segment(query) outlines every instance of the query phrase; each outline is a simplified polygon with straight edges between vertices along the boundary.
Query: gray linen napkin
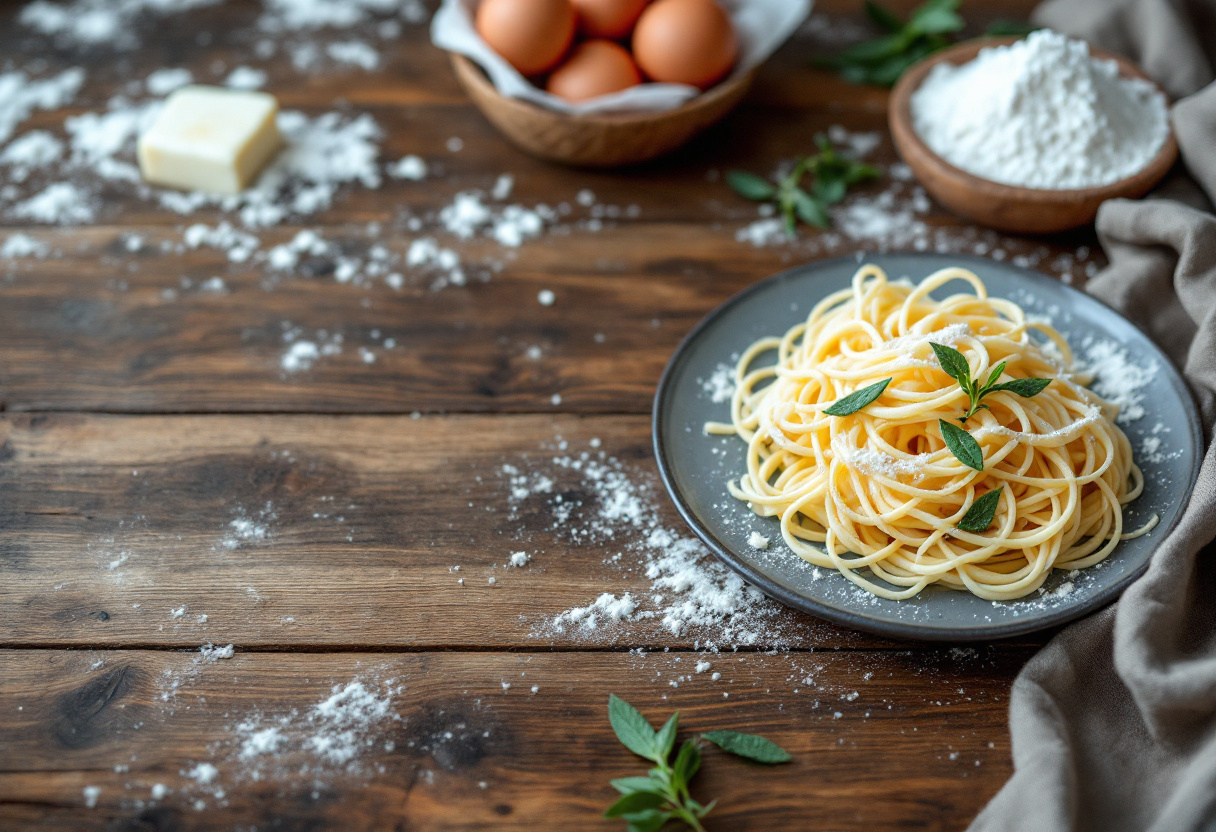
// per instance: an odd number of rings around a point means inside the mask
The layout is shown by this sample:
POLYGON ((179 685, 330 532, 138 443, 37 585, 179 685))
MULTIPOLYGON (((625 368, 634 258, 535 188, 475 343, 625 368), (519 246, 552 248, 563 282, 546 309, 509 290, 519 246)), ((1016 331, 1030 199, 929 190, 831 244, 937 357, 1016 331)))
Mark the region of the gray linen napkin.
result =
MULTIPOLYGON (((1177 528, 1162 542, 1146 574, 1128 589, 1117 604, 1064 630, 1026 665, 1013 685, 1009 711, 1015 774, 974 821, 971 832, 1080 830, 1175 832, 1216 829, 1216 547, 1207 547, 1216 536, 1216 444, 1205 454, 1196 488, 1177 528)), ((1209 440, 1216 425, 1216 218, 1209 207, 1216 202, 1216 89, 1212 70, 1216 52, 1216 0, 1050 0, 1036 10, 1035 21, 1135 59, 1179 100, 1171 112, 1185 167, 1195 183, 1174 182, 1143 201, 1115 200, 1102 205, 1095 224, 1111 265, 1088 284, 1088 291, 1115 306, 1150 333, 1183 368, 1200 404, 1209 440)))

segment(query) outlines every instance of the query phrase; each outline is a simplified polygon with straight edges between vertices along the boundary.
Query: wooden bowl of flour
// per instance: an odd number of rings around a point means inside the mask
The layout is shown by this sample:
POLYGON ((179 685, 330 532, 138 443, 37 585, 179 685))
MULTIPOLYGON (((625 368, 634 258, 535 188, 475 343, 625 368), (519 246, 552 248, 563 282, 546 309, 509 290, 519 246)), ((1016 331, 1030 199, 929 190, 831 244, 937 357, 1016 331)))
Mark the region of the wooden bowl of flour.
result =
MULTIPOLYGON (((960 65, 974 59, 982 49, 1015 43, 1017 38, 982 38, 964 42, 930 56, 905 72, 893 90, 889 102, 889 123, 895 146, 918 180, 935 199, 957 214, 991 228, 1014 233, 1047 234, 1087 225, 1093 221, 1102 202, 1115 198, 1137 198, 1147 194, 1166 174, 1178 159, 1178 147, 1172 129, 1158 152, 1146 166, 1130 177, 1104 186, 1060 190, 1022 187, 1002 184, 973 175, 947 162, 928 147, 915 130, 911 112, 911 96, 933 68, 943 62, 960 65)), ((1146 80, 1161 90, 1137 65, 1118 55, 1091 47, 1090 52, 1094 58, 1117 61, 1121 76, 1146 80)))

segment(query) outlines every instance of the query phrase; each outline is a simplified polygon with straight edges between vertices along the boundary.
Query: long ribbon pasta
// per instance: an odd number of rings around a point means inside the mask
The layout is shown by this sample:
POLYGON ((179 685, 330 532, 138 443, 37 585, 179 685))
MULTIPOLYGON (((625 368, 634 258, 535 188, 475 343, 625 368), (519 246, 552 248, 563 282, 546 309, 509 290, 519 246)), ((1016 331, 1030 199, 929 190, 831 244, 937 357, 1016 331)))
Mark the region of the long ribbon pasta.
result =
POLYGON ((747 442, 746 471, 729 490, 760 516, 779 516, 784 543, 811 564, 834 569, 873 594, 895 600, 910 598, 932 584, 970 592, 987 600, 1012 600, 1040 588, 1053 569, 1079 570, 1105 560, 1120 540, 1146 533, 1157 520, 1125 533, 1122 507, 1142 493, 1143 477, 1124 432, 1114 423, 1118 410, 1088 389, 1063 336, 1046 323, 1030 319, 1017 303, 988 296, 984 283, 970 270, 948 267, 918 283, 891 282, 880 268, 868 264, 857 271, 850 288, 828 296, 784 336, 759 339, 741 357, 736 368, 731 424, 707 424, 710 433, 734 433, 747 442), (1053 383, 1032 399, 995 391, 965 426, 983 451, 984 471, 976 471, 958 461, 943 441, 938 419, 957 421, 969 404, 968 394, 938 364, 929 342, 955 347, 966 357, 974 377, 985 378, 1002 360, 1007 364, 1001 379, 1051 378, 1053 383), (978 497, 997 487, 1003 488, 991 526, 984 532, 965 532, 956 527, 978 497), (892 380, 877 401, 845 417, 823 412, 842 397, 887 378, 892 380), (929 293, 954 280, 966 281, 974 291, 936 300, 929 293), (775 364, 759 363, 775 350, 775 364))

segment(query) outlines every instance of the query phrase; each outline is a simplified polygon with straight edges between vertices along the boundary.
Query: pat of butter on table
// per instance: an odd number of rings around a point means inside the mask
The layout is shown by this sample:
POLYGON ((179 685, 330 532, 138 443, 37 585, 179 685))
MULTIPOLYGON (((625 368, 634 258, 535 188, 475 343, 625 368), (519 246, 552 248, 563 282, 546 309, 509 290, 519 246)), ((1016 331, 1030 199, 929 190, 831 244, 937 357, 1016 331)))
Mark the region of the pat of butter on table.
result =
POLYGON ((266 93, 201 86, 186 86, 172 93, 151 128, 139 138, 138 154, 141 171, 146 181, 164 186, 222 194, 237 194, 252 181, 284 144, 275 121, 279 105, 274 97, 266 93))

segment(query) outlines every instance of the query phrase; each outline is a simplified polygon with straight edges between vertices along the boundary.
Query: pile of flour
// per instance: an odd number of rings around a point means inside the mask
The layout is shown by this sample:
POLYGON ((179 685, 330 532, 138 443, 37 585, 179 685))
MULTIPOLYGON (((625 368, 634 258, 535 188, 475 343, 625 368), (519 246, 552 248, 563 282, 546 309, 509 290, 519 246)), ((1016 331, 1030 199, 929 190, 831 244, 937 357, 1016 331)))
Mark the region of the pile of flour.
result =
POLYGON ((1109 184, 1132 175, 1146 166, 1166 141, 1169 132, 1166 99, 1145 80, 1120 78, 1116 62, 1092 59, 1085 43, 1042 29, 1013 45, 982 50, 975 59, 961 67, 942 63, 934 68, 910 99, 915 130, 934 152, 961 169, 989 180, 1012 185, 1052 189, 1072 189, 1109 184))

